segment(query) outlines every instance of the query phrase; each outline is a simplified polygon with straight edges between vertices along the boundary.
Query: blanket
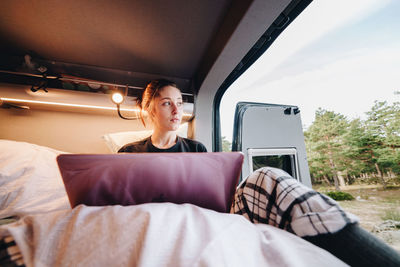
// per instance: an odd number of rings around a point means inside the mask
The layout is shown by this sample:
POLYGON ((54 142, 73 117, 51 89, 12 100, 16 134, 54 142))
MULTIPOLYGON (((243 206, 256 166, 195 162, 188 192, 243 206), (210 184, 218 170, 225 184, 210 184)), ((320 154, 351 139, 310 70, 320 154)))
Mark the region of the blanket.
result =
POLYGON ((269 225, 253 224, 240 215, 220 213, 188 204, 178 205, 170 203, 152 203, 134 206, 110 206, 98 207, 78 206, 72 210, 63 210, 26 216, 11 224, 0 226, 0 239, 15 245, 10 249, 14 254, 19 251, 26 266, 336 266, 346 266, 345 264, 327 252, 288 232, 269 225))

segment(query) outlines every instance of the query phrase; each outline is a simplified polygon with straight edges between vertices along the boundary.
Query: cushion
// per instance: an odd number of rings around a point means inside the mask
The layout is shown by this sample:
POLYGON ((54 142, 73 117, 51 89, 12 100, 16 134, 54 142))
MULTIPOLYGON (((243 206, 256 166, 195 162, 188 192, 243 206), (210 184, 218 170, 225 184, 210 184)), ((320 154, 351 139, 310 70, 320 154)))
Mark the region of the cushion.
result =
POLYGON ((20 142, 0 139, 0 218, 45 212, 53 210, 66 209, 70 209, 64 185, 56 162, 56 156, 62 152, 49 148, 24 142, 20 142))
POLYGON ((229 212, 240 174, 244 155, 240 152, 210 152, 208 153, 137 153, 115 154, 73 154, 59 155, 57 159, 69 198, 72 207, 82 204, 93 206, 116 205, 133 205, 154 202, 170 202, 178 204, 188 203, 221 212, 229 212))
MULTIPOLYGON (((102 137, 106 143, 108 148, 109 148, 110 152, 115 153, 117 153, 120 148, 126 144, 142 140, 151 135, 153 131, 151 130, 146 130, 144 131, 131 131, 111 133, 103 135, 102 137)), ((177 132, 178 135, 185 138, 187 137, 188 127, 188 123, 182 123, 177 132)))

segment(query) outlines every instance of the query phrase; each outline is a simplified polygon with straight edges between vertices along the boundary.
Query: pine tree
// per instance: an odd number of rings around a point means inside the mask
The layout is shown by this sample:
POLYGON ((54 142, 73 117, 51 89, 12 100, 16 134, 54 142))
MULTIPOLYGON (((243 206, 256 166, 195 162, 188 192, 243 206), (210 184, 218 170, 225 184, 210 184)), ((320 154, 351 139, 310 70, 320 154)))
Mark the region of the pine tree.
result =
POLYGON ((328 175, 333 178, 336 190, 340 191, 340 186, 344 186, 344 180, 338 178, 341 178, 340 171, 344 171, 341 155, 344 147, 342 135, 345 133, 348 126, 348 121, 343 115, 330 111, 319 108, 316 112, 315 116, 315 120, 306 133, 308 145, 310 169, 318 172, 320 176, 328 175))

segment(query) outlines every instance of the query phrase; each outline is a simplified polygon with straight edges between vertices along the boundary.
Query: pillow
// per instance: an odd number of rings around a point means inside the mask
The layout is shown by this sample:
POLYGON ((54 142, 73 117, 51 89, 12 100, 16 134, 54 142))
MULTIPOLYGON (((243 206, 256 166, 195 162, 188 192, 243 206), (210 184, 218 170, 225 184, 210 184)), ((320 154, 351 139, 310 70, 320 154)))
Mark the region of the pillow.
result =
MULTIPOLYGON (((117 153, 120 148, 126 144, 142 140, 151 135, 153 131, 151 130, 146 130, 144 131, 132 131, 112 133, 106 134, 102 136, 107 145, 107 146, 112 153, 117 153)), ((181 124, 177 132, 178 135, 185 138, 187 137, 188 127, 188 123, 185 123, 181 124)))
POLYGON ((170 202, 178 204, 188 203, 221 212, 229 212, 241 170, 244 155, 240 152, 211 152, 207 153, 143 153, 101 154, 69 154, 57 156, 58 165, 62 174, 72 208, 82 203, 89 206, 120 205, 133 205, 154 202, 170 202))
POLYGON ((0 140, 0 218, 12 216, 20 216, 28 214, 39 213, 55 210, 64 209, 70 209, 69 203, 63 182, 58 169, 56 158, 61 152, 50 148, 23 142, 4 140, 0 140))

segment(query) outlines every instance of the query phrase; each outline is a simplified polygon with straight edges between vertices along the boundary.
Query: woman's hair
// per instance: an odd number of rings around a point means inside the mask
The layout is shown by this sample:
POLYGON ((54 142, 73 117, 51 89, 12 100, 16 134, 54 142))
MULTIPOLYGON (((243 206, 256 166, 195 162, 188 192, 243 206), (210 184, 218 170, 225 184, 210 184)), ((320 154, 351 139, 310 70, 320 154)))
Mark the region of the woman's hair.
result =
POLYGON ((138 101, 138 105, 140 109, 140 118, 144 126, 146 126, 144 119, 143 111, 151 112, 153 108, 154 99, 159 96, 160 92, 163 88, 167 86, 171 86, 177 88, 179 91, 179 89, 175 83, 171 81, 164 79, 158 79, 150 82, 147 86, 142 95, 142 98, 138 101))

